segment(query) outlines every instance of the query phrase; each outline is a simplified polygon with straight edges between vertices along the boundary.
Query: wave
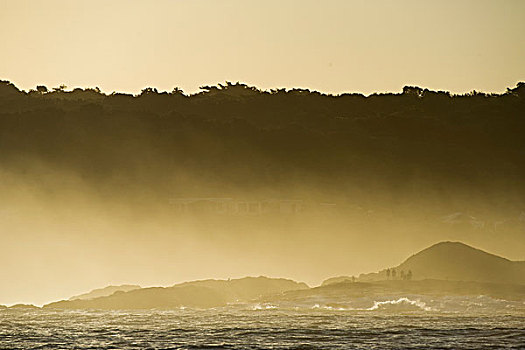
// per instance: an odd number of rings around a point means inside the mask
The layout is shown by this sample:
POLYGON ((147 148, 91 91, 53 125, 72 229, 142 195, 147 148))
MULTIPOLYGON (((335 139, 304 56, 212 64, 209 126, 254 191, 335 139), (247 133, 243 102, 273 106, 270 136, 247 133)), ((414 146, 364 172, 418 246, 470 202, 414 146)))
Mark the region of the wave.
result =
POLYGON ((246 311, 250 312, 319 313, 327 312, 332 313, 386 313, 405 312, 463 314, 503 314, 512 315, 516 314, 525 315, 525 300, 509 300, 494 298, 486 295, 464 296, 433 296, 413 294, 397 295, 388 295, 365 296, 359 297, 343 296, 310 295, 300 298, 292 298, 285 300, 254 300, 250 302, 237 302, 209 309, 182 306, 174 309, 132 310, 64 310, 45 309, 25 310, 8 308, 0 310, 0 314, 18 313, 51 312, 59 314, 64 313, 70 313, 76 315, 90 315, 97 312, 118 314, 130 312, 134 314, 153 313, 157 314, 186 313, 213 311, 214 312, 239 312, 246 311))
POLYGON ((336 307, 328 305, 321 306, 320 304, 316 304, 310 308, 313 309, 318 309, 329 310, 344 311, 353 310, 352 308, 336 307))
POLYGON ((257 311, 260 310, 266 310, 277 309, 278 307, 274 305, 270 304, 256 304, 251 307, 251 310, 257 311))
POLYGON ((242 304, 236 306, 241 309, 276 311, 307 312, 388 312, 421 312, 475 314, 512 314, 525 312, 525 301, 508 300, 498 299, 483 295, 473 296, 427 296, 415 294, 411 295, 389 295, 372 297, 362 297, 356 298, 340 297, 334 298, 316 295, 292 300, 275 300, 271 302, 252 304, 242 304))
POLYGON ((378 301, 374 301, 374 305, 366 310, 373 311, 421 311, 436 311, 432 308, 426 305, 426 303, 419 300, 413 300, 403 297, 396 300, 378 301))

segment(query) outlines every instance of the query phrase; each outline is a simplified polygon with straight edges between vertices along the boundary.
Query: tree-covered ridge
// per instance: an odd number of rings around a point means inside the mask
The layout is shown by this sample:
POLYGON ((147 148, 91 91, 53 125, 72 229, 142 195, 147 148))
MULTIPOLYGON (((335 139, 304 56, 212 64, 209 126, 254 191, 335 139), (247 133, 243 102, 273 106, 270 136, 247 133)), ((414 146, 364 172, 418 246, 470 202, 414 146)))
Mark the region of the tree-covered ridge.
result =
POLYGON ((104 94, 98 88, 68 90, 63 86, 50 90, 42 85, 29 92, 22 91, 4 80, 0 85, 0 161, 6 166, 18 166, 25 161, 35 160, 59 169, 67 169, 96 184, 132 188, 140 187, 163 193, 225 195, 232 191, 266 189, 297 191, 311 189, 344 197, 388 193, 393 199, 420 194, 441 199, 458 190, 473 198, 484 198, 488 201, 522 203, 525 194, 525 82, 501 94, 471 93, 460 95, 408 86, 400 93, 375 94, 368 96, 357 94, 330 95, 303 89, 283 89, 264 91, 242 84, 229 83, 203 87, 200 93, 187 95, 177 88, 170 92, 160 92, 153 88, 146 88, 136 96, 120 93, 104 94))

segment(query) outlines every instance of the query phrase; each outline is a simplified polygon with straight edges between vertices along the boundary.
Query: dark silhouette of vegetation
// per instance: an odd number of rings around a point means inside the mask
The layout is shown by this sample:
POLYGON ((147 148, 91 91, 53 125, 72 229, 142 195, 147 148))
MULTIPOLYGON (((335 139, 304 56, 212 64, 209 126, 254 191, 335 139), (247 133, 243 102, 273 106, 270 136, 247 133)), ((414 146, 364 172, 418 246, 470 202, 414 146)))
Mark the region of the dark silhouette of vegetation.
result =
POLYGON ((202 92, 189 96, 177 88, 170 92, 161 92, 148 86, 137 96, 119 93, 103 94, 98 88, 67 91, 63 85, 50 91, 43 85, 30 92, 21 91, 9 82, 3 80, 0 84, 0 160, 5 167, 35 160, 78 174, 86 181, 109 190, 146 190, 184 195, 228 195, 233 189, 252 191, 258 189, 291 190, 314 188, 325 196, 332 195, 347 198, 373 198, 377 192, 401 203, 405 198, 425 195, 438 203, 460 191, 470 202, 479 197, 495 205, 525 204, 525 84, 521 83, 502 94, 487 94, 476 92, 460 95, 408 86, 400 93, 330 95, 302 89, 280 89, 265 91, 239 83, 229 83, 202 87, 202 92))

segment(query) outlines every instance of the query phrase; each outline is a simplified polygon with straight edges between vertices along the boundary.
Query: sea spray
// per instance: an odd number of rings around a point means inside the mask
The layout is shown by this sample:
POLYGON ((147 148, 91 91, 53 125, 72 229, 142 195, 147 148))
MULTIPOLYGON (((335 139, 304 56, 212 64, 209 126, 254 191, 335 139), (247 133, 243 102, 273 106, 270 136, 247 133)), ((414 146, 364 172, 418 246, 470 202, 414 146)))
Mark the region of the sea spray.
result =
POLYGON ((405 297, 403 297, 396 300, 378 301, 374 301, 374 305, 366 310, 373 311, 377 310, 380 311, 417 311, 421 310, 426 311, 433 311, 432 307, 429 307, 423 302, 419 300, 412 300, 405 297))

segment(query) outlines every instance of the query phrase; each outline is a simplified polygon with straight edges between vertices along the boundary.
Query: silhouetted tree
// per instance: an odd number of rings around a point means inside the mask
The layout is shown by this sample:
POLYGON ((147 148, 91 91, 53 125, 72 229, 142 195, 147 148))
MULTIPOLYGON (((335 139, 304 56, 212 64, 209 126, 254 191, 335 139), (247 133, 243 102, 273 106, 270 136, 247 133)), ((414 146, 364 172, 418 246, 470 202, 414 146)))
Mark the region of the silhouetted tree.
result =
POLYGON ((36 85, 36 91, 37 91, 42 94, 47 93, 48 91, 47 87, 42 85, 38 85, 37 87, 36 85))
POLYGON ((403 94, 408 95, 413 95, 419 97, 423 97, 424 95, 424 91, 422 88, 415 86, 406 86, 404 87, 403 88, 403 94))
POLYGON ((511 88, 507 88, 507 94, 509 94, 513 95, 517 97, 525 97, 525 82, 518 82, 516 87, 512 89, 511 88))
POLYGON ((58 87, 53 88, 54 91, 57 92, 64 92, 67 87, 66 85, 62 84, 58 87))
POLYGON ((178 87, 177 87, 173 88, 173 89, 171 93, 173 95, 184 95, 184 91, 178 87))
POLYGON ((140 96, 152 94, 158 94, 158 90, 155 88, 149 87, 145 87, 141 92, 140 96))

